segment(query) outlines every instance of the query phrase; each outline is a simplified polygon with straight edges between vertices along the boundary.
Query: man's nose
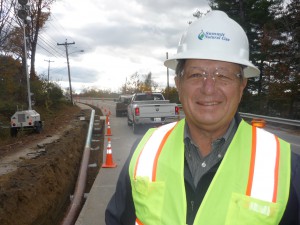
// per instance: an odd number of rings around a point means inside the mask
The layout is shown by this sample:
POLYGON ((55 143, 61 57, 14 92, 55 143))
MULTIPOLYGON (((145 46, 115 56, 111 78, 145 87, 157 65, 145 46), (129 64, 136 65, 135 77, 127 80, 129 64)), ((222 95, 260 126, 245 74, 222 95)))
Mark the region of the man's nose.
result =
POLYGON ((203 80, 202 91, 203 89, 204 93, 209 94, 213 92, 214 92, 216 86, 215 77, 210 74, 206 76, 203 80))

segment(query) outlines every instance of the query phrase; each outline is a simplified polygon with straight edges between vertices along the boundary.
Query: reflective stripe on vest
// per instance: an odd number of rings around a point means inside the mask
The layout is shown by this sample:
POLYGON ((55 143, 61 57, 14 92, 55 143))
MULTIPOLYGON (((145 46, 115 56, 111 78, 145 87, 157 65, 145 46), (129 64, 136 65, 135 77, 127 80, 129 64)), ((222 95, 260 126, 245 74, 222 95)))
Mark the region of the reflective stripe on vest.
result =
POLYGON ((251 160, 249 174, 248 184, 247 188, 246 195, 259 199, 270 202, 276 202, 278 179, 278 174, 279 156, 280 158, 279 149, 280 149, 278 137, 262 129, 257 128, 253 126, 252 129, 252 147, 251 160))
POLYGON ((143 225, 143 223, 137 219, 136 220, 135 225, 143 225))
POLYGON ((144 147, 139 156, 137 165, 136 166, 135 170, 134 177, 139 176, 143 176, 149 177, 152 182, 155 181, 156 175, 156 167, 158 158, 161 151, 166 140, 173 129, 177 123, 178 122, 174 122, 168 124, 164 126, 159 127, 151 136, 144 147))
MULTIPOLYGON (((252 127, 252 140, 251 157, 249 171, 247 190, 245 190, 246 194, 251 197, 269 202, 276 202, 278 181, 279 147, 279 141, 276 136, 260 128, 252 127)), ((169 135, 175 127, 176 123, 172 123, 165 126, 161 127, 154 131, 144 146, 138 157, 134 172, 134 178, 138 176, 148 177, 151 183, 156 181, 156 170, 157 162, 163 147, 169 135)), ((136 218, 136 225, 142 225, 142 223, 136 218)), ((254 204, 252 207, 256 207, 254 204)))

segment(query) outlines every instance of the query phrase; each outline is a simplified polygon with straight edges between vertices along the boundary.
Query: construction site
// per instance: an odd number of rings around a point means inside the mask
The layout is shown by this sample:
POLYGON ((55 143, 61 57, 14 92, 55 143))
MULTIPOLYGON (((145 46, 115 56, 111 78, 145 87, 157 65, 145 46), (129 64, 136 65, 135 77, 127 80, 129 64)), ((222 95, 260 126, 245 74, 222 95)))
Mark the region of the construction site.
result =
MULTIPOLYGON (((0 224, 11 225, 49 225, 60 224, 66 214, 72 200, 72 196, 74 192, 85 145, 91 110, 86 108, 74 107, 63 115, 58 115, 56 120, 51 122, 54 124, 65 124, 60 126, 49 126, 52 124, 46 124, 43 131, 39 134, 34 133, 25 135, 19 134, 12 144, 0 145, 0 224)), ((100 119, 93 133, 93 140, 91 143, 91 149, 97 149, 94 151, 90 151, 89 164, 91 165, 87 171, 84 193, 89 192, 98 173, 103 160, 102 156, 104 133, 103 127, 105 121, 100 122, 100 119)), ((96 109, 95 121, 102 115, 100 109, 96 109)), ((84 201, 84 197, 81 204, 82 207, 84 201)))

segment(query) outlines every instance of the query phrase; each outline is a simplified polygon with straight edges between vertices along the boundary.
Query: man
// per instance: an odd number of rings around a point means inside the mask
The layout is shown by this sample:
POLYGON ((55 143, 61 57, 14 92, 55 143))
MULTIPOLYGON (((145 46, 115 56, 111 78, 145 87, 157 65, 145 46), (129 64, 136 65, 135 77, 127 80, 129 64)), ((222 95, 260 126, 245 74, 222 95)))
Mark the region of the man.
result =
POLYGON ((259 76, 259 70, 249 61, 248 40, 242 28, 221 11, 212 11, 202 18, 192 23, 180 41, 177 54, 165 62, 166 66, 176 70, 175 82, 186 117, 177 123, 168 124, 156 129, 150 129, 141 140, 136 142, 119 178, 115 192, 106 210, 106 221, 107 225, 132 224, 157 225, 161 224, 168 225, 201 224, 205 225, 234 224, 238 225, 243 224, 255 225, 264 224, 299 224, 300 174, 300 157, 291 152, 289 144, 263 129, 253 127, 241 119, 237 112, 238 106, 249 77, 259 76))

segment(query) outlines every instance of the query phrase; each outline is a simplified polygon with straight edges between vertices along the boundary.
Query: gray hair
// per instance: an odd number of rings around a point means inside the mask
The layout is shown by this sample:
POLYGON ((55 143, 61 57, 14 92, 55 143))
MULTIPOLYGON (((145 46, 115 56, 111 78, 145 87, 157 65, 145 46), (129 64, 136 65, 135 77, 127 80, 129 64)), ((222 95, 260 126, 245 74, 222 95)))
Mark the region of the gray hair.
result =
POLYGON ((177 65, 175 71, 176 76, 180 78, 181 77, 183 76, 183 71, 186 60, 187 59, 177 59, 177 65))

